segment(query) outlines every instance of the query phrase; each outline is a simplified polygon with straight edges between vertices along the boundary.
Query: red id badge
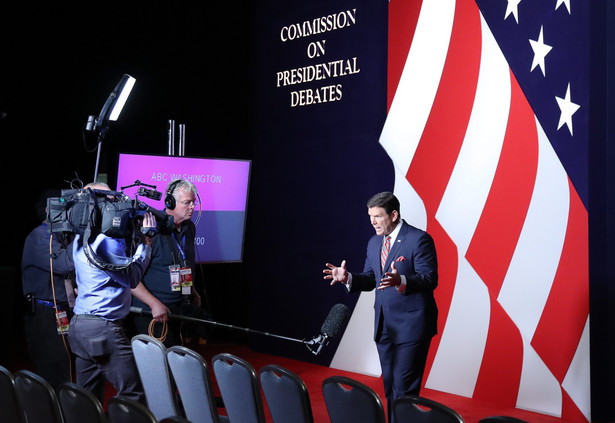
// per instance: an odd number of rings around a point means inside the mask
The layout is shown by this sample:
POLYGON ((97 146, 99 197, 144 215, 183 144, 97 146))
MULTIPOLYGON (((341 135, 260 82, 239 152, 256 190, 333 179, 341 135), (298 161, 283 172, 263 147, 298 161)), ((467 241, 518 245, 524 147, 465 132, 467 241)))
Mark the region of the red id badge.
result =
POLYGON ((171 290, 174 291, 180 291, 181 289, 181 283, 180 266, 178 265, 170 265, 169 268, 170 276, 170 280, 171 290))
POLYGON ((56 310, 56 316, 57 328, 58 334, 67 334, 69 330, 69 321, 67 316, 67 312, 65 311, 56 310))
POLYGON ((189 295, 191 292, 191 288, 193 284, 191 268, 189 267, 182 267, 180 270, 181 279, 182 293, 182 294, 189 295))

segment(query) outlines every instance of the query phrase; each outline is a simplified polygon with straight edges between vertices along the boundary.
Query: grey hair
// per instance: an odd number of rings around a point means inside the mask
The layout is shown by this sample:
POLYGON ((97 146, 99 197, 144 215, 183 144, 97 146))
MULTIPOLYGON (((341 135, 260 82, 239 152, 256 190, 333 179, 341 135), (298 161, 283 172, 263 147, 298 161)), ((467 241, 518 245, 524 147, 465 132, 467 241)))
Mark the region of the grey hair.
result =
POLYGON ((187 191, 192 191, 195 195, 199 193, 198 192, 196 185, 191 182, 185 179, 181 179, 179 180, 173 181, 170 185, 174 183, 175 183, 175 185, 172 192, 173 197, 177 200, 179 194, 176 192, 180 189, 183 189, 187 191))

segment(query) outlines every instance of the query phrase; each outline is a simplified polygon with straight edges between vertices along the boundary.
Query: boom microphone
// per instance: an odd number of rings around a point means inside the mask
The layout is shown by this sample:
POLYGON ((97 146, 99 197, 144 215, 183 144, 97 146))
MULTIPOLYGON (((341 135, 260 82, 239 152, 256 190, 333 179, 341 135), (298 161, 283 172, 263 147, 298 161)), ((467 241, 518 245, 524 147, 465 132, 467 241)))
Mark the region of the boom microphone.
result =
POLYGON ((331 309, 326 319, 321 327, 321 334, 311 340, 306 344, 309 350, 316 355, 320 353, 323 347, 328 344, 331 339, 337 336, 340 331, 345 327, 349 319, 350 315, 348 307, 343 304, 338 303, 331 309))
POLYGON ((330 311, 329 314, 321 327, 321 332, 322 334, 331 338, 335 337, 341 329, 345 326, 348 321, 350 315, 348 307, 343 304, 339 303, 334 305, 330 311))
MULTIPOLYGON (((252 329, 240 327, 211 320, 207 320, 183 315, 180 314, 168 313, 168 318, 186 321, 195 323, 208 325, 252 333, 273 337, 286 340, 305 343, 306 341, 269 333, 252 329)), ((131 306, 129 311, 140 316, 145 315, 153 317, 151 310, 145 310, 141 307, 131 306)))
MULTIPOLYGON (((215 326, 268 336, 291 341, 303 343, 313 354, 318 355, 324 346, 328 344, 331 339, 337 336, 340 331, 345 327, 350 315, 348 308, 343 304, 336 304, 330 311, 326 319, 321 327, 321 334, 308 341, 304 339, 297 339, 246 328, 239 327, 210 320, 206 320, 172 313, 168 313, 168 318, 215 326)), ((153 317, 151 311, 139 307, 131 306, 129 312, 139 315, 145 315, 153 317)))

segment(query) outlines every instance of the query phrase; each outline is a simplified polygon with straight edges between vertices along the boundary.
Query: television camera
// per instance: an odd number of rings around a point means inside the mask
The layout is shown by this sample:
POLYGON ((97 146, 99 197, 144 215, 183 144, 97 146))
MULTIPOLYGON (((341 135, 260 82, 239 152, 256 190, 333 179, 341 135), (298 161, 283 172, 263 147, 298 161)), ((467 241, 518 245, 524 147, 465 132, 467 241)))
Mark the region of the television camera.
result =
POLYGON ((90 246, 90 238, 94 239, 99 233, 113 238, 134 239, 144 236, 152 236, 156 233, 150 228, 142 228, 143 215, 149 211, 156 217, 157 231, 168 233, 172 231, 174 227, 173 217, 153 208, 139 199, 139 195, 155 200, 160 199, 162 194, 151 185, 144 184, 137 180, 134 184, 122 188, 121 192, 88 188, 63 190, 60 197, 49 198, 47 202, 47 215, 48 227, 51 233, 70 233, 82 236, 86 255, 94 265, 104 270, 119 270, 129 265, 116 265, 109 263, 103 263, 94 253, 90 246), (122 192, 125 189, 134 186, 140 187, 133 200, 122 192))

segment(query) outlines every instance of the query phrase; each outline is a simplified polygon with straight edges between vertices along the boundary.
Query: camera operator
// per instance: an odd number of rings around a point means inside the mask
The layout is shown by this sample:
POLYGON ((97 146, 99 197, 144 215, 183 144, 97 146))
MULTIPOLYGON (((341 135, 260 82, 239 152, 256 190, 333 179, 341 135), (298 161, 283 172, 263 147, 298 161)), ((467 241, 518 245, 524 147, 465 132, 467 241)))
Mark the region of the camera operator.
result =
MULTIPOLYGON (((74 242, 73 252, 78 290, 79 294, 74 309, 75 314, 70 323, 69 338, 72 349, 76 357, 76 383, 92 392, 103 402, 106 379, 112 384, 119 395, 134 399, 145 403, 145 397, 132 351, 130 340, 127 336, 123 327, 123 320, 129 314, 131 301, 131 289, 137 286, 150 262, 152 239, 149 235, 142 237, 134 255, 128 257, 126 249, 126 240, 119 238, 112 238, 101 233, 92 233, 96 237, 88 242, 92 251, 105 262, 118 265, 107 270, 103 270, 91 261, 84 247, 84 237, 77 235, 74 242)), ((156 227, 156 221, 152 213, 146 213, 143 218, 143 233, 156 227)), ((106 184, 98 182, 85 186, 92 189, 110 191, 106 184)))
POLYGON ((178 179, 171 182, 166 189, 165 204, 165 213, 173 217, 175 228, 169 233, 160 233, 154 240, 152 247, 152 258, 150 266, 143 277, 142 282, 133 291, 133 306, 151 310, 154 321, 164 323, 156 325, 149 316, 131 316, 133 330, 137 333, 149 334, 161 340, 167 347, 183 344, 183 337, 195 336, 207 339, 208 334, 207 329, 202 325, 183 324, 176 321, 167 321, 169 311, 175 314, 204 319, 208 317, 201 307, 201 298, 192 283, 195 261, 195 240, 196 228, 191 219, 196 205, 197 188, 188 180, 178 179))
POLYGON ((36 373, 42 377, 55 389, 63 382, 71 381, 72 356, 67 338, 68 322, 72 316, 75 294, 73 289, 74 277, 74 267, 70 237, 65 234, 56 234, 52 237, 48 229, 46 214, 47 198, 59 196, 60 190, 45 190, 36 204, 37 213, 42 223, 31 231, 25 240, 22 258, 22 287, 27 303, 27 309, 24 318, 24 327, 28 352, 36 373))

